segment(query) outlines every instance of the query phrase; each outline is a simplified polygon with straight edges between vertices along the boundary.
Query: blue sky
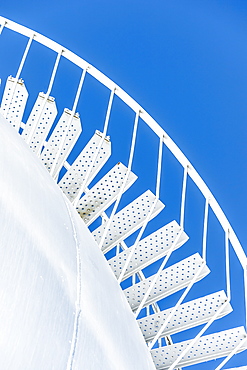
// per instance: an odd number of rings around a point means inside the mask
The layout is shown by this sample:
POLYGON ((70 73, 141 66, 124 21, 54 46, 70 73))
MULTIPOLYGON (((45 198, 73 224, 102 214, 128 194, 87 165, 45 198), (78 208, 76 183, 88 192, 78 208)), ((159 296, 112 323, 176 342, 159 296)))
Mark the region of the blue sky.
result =
POLYGON ((9 0, 1 3, 0 14, 37 31, 64 45, 94 65, 124 89, 152 115, 184 152, 210 188, 226 214, 246 251, 247 249, 246 221, 247 209, 247 176, 246 169, 247 149, 246 145, 247 137, 247 49, 246 45, 247 27, 247 2, 242 0, 162 1, 131 0, 51 1, 45 0, 41 2, 9 0))

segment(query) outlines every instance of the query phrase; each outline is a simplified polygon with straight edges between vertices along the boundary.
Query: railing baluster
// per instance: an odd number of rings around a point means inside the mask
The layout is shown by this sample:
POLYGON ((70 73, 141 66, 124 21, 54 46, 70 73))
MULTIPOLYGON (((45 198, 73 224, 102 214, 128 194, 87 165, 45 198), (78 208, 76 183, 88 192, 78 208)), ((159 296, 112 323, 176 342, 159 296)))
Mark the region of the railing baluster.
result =
POLYGON ((229 247, 229 230, 225 231, 225 253, 226 271, 226 286, 227 296, 230 302, 231 298, 231 289, 230 272, 230 264, 229 247))
POLYGON ((182 190, 181 202, 180 217, 180 225, 183 230, 184 228, 184 223, 185 205, 186 192, 187 182, 188 171, 188 167, 187 165, 184 169, 183 179, 182 190))
POLYGON ((28 42, 26 47, 22 58, 16 75, 16 80, 18 80, 22 71, 27 56, 33 40, 34 35, 35 36, 33 33, 33 36, 29 38, 28 42))
POLYGON ((243 274, 244 274, 244 292, 245 298, 244 296, 245 304, 245 328, 247 331, 247 259, 246 261, 246 266, 245 266, 243 274))
POLYGON ((61 49, 61 50, 57 55, 55 63, 53 69, 51 77, 49 83, 48 88, 46 93, 47 97, 50 95, 53 85, 56 74, 60 60, 61 57, 63 52, 63 49, 61 49))
POLYGON ((206 256, 207 240, 208 221, 208 216, 209 200, 210 199, 206 198, 205 203, 204 217, 203 228, 203 233, 202 250, 202 256, 204 260, 206 260, 206 256))
POLYGON ((34 35, 33 33, 32 37, 30 37, 28 41, 24 52, 20 63, 16 74, 14 82, 12 88, 11 95, 8 100, 8 104, 7 106, 4 114, 5 118, 7 118, 9 113, 11 102, 12 104, 13 97, 15 93, 18 81, 23 68, 25 62, 31 45, 34 35))

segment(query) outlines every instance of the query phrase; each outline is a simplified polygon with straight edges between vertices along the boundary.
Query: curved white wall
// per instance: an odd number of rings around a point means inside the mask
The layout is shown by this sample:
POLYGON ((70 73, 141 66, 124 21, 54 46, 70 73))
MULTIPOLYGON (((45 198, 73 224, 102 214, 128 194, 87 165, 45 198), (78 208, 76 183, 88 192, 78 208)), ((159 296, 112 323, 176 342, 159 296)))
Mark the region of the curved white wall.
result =
POLYGON ((98 369, 113 370, 143 370, 155 368, 133 315, 123 294, 104 257, 92 238, 91 234, 38 159, 29 149, 22 139, 10 125, 0 115, 0 233, 1 237, 0 252, 0 369, 15 369, 35 370, 53 369, 57 370, 68 369, 93 370, 98 369))

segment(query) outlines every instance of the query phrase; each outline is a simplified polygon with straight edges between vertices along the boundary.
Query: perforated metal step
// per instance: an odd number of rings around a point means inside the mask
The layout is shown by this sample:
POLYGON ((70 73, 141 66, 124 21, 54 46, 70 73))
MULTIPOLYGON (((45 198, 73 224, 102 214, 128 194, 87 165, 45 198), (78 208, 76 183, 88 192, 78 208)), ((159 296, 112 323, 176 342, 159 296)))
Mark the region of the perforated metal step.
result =
POLYGON ((45 94, 40 92, 37 99, 30 114, 26 124, 23 129, 22 136, 24 140, 28 142, 30 147, 34 152, 38 154, 41 150, 47 136, 49 132, 57 114, 57 110, 54 97, 50 97, 46 100, 45 94))
MULTIPOLYGON (((133 233, 142 226, 145 221, 150 209, 155 201, 155 195, 149 190, 148 190, 129 204, 115 215, 111 223, 110 227, 108 231, 101 250, 105 253, 111 249, 123 240, 133 233)), ((103 224, 95 230, 92 234, 98 244, 99 244, 102 236, 105 230, 106 224, 103 224)), ((159 199, 150 217, 150 219, 154 218, 164 207, 163 203, 159 199)))
MULTIPOLYGON (((155 284, 145 303, 144 307, 172 294, 188 286, 191 281, 194 277, 202 265, 203 264, 203 260, 200 255, 197 253, 169 267, 162 271, 155 284)), ((124 291, 124 293, 132 309, 132 310, 136 310, 140 304, 151 283, 154 278, 154 275, 130 287, 124 291)), ((202 269, 197 278, 196 281, 200 280, 204 277, 210 272, 209 268, 205 265, 202 269)))
POLYGON ((86 187, 92 180, 100 170, 109 158, 111 154, 111 143, 109 137, 105 138, 96 158, 91 171, 90 172, 91 165, 95 157, 95 154, 100 144, 102 138, 102 134, 97 130, 88 143, 82 151, 78 156, 72 165, 60 181, 59 184, 60 187, 71 202, 72 202, 79 193, 82 186, 86 187), (88 175, 88 171, 90 171, 89 177, 88 175))
MULTIPOLYGON (((195 327, 208 322, 226 301, 227 299, 226 295, 224 291, 220 291, 191 301, 190 301, 180 305, 171 318, 163 332, 160 336, 161 337, 183 331, 193 327, 195 327)), ((139 319, 138 322, 140 328, 146 341, 153 339, 173 309, 171 308, 139 319)), ((220 318, 232 312, 232 308, 229 302, 220 313, 217 318, 220 318)))
MULTIPOLYGON (((124 279, 130 276, 166 255, 170 249, 173 245, 174 241, 179 233, 181 229, 175 220, 173 221, 141 240, 137 246, 126 271, 123 278, 124 279)), ((126 250, 120 253, 115 257, 108 261, 117 279, 120 275, 122 269, 125 264, 128 257, 134 247, 134 245, 126 250)), ((173 250, 178 249, 182 245, 188 240, 188 236, 183 232, 180 236, 176 243, 173 250)))
MULTIPOLYGON (((127 167, 122 164, 123 163, 118 163, 95 185, 81 198, 76 208, 78 212, 83 219, 86 224, 89 225, 106 209, 115 201, 120 191, 126 176, 127 171, 127 167)), ((130 172, 127 179, 124 191, 125 191, 133 184, 137 177, 133 172, 130 172)))
POLYGON ((18 80, 10 75, 7 80, 2 100, 1 107, 0 111, 2 114, 14 128, 18 131, 20 127, 28 96, 28 93, 23 80, 21 79, 18 80))
MULTIPOLYGON (((184 367, 204 362, 211 360, 228 356, 231 352, 235 348, 242 342, 244 343, 237 352, 241 352, 247 348, 246 333, 244 327, 235 328, 208 335, 201 337, 198 341, 188 352, 176 366, 184 367)), ((190 340, 151 350, 151 354, 157 369, 168 370, 169 368, 191 341, 190 340)))
POLYGON ((40 157, 47 169, 50 171, 57 157, 57 163, 55 164, 53 174, 58 174, 64 164, 65 161, 69 155, 82 131, 81 122, 77 112, 71 121, 71 111, 66 108, 63 113, 55 127, 49 139, 45 144, 45 147, 42 152, 40 157), (67 130, 70 123, 70 126, 67 135, 64 141, 64 134, 67 130), (58 156, 58 153, 63 140, 63 145, 58 156))

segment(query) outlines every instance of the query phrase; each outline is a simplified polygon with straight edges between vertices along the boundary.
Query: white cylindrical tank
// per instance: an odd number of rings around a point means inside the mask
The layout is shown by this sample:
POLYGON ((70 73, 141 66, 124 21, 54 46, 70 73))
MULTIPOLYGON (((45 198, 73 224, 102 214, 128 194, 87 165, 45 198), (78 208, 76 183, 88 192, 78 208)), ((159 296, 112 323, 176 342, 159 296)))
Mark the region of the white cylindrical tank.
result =
POLYGON ((0 207, 1 211, 0 226, 1 243, 0 256, 1 263, 0 274, 0 352, 0 368, 13 370, 76 369, 88 370, 93 369, 135 370, 154 369, 154 364, 132 312, 119 285, 99 248, 81 219, 37 157, 31 151, 14 129, 0 116, 0 169, 1 173, 0 190, 0 207))

